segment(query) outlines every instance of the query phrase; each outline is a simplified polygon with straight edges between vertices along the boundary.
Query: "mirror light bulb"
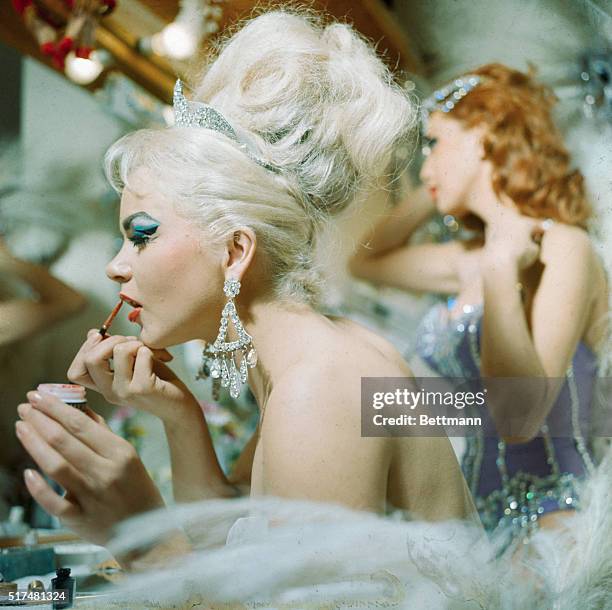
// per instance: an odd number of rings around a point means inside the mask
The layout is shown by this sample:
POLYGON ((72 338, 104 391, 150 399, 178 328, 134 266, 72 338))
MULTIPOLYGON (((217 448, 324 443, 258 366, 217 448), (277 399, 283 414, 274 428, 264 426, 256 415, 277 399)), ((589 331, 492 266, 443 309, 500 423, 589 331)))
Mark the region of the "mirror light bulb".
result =
POLYGON ((90 84, 96 80, 103 70, 104 66, 94 50, 88 59, 77 57, 74 52, 70 52, 66 58, 65 69, 66 75, 75 83, 81 85, 86 85, 90 84))

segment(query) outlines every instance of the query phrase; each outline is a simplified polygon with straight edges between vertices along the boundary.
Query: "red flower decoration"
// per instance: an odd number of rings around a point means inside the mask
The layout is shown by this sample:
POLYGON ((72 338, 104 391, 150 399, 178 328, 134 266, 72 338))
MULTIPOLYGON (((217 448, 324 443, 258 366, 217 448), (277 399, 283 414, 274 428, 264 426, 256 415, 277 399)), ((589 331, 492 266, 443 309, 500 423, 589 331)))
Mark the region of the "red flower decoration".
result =
POLYGON ((64 58, 72 49, 74 44, 74 40, 68 36, 64 36, 58 45, 58 52, 64 55, 64 58))
POLYGON ((47 56, 54 56, 56 52, 55 43, 51 42, 47 42, 41 45, 40 44, 40 49, 41 53, 47 56))
POLYGON ((15 10, 19 15, 23 15, 23 14, 28 7, 32 5, 33 1, 34 0, 12 0, 12 3, 15 10))
POLYGON ((76 49, 75 52, 76 57, 80 58, 87 59, 89 58, 94 48, 85 46, 81 46, 76 49))

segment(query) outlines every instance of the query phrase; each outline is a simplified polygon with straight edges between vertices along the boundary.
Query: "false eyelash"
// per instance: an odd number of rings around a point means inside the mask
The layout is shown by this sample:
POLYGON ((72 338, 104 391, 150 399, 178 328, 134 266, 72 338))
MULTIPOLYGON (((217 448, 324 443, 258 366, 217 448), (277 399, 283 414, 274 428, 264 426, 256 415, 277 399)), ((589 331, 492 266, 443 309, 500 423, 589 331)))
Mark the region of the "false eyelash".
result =
POLYGON ((130 238, 129 236, 129 241, 133 243, 139 250, 144 248, 149 242, 156 239, 150 235, 143 233, 138 232, 130 238))

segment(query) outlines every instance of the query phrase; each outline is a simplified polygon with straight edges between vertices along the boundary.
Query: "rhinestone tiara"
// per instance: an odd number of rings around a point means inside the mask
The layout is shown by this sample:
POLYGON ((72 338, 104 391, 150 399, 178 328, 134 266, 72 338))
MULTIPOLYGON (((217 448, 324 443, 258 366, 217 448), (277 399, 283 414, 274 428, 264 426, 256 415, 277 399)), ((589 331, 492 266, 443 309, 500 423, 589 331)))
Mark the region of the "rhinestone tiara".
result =
POLYGON ((210 105, 200 102, 187 101, 183 93, 183 83, 179 78, 175 83, 173 99, 173 108, 176 127, 200 127, 219 132, 233 141, 257 164, 275 173, 280 173, 280 168, 266 161, 257 155, 255 146, 245 134, 238 135, 237 131, 223 115, 210 105))
POLYGON ((425 124, 430 114, 435 111, 441 111, 445 113, 452 111, 455 106, 470 92, 482 82, 482 77, 472 74, 467 74, 457 78, 448 84, 437 90, 423 101, 421 113, 423 123, 425 124))

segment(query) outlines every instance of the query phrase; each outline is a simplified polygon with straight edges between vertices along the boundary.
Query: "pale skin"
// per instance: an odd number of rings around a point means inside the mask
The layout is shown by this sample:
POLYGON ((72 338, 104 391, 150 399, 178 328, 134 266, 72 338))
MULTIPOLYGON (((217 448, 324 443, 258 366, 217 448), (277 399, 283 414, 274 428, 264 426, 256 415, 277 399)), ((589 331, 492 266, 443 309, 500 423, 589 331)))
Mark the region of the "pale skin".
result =
MULTIPOLYGON (((389 505, 409 510, 417 517, 433 520, 474 516, 473 504, 448 438, 362 438, 360 432, 360 377, 411 375, 401 357, 389 343, 350 321, 327 318, 304 304, 279 302, 270 297, 255 233, 247 227, 240 227, 218 244, 174 210, 173 205, 152 188, 154 177, 144 168, 135 170, 121 200, 121 219, 134 218, 123 228, 125 244, 106 270, 110 278, 121 284, 121 292, 142 305, 140 338, 115 336, 103 340, 93 329, 69 369, 69 378, 103 394, 111 404, 129 404, 148 411, 163 419, 170 448, 175 500, 184 501, 235 496, 238 488, 254 496, 266 495, 331 502, 363 510, 382 512, 389 505), (258 366, 249 372, 249 382, 260 410, 260 423, 229 478, 224 475, 216 458, 209 431, 196 399, 165 365, 165 348, 196 338, 213 340, 225 299, 222 289, 225 278, 239 278, 243 286, 236 302, 240 316, 258 351, 258 366), (143 246, 131 242, 139 234, 137 223, 149 228, 151 240, 143 246), (112 356, 114 372, 108 366, 112 356)), ((29 393, 29 404, 18 407, 22 421, 17 424, 19 438, 41 469, 60 482, 70 492, 62 499, 35 473, 29 471, 24 478, 32 495, 47 511, 65 519, 81 536, 104 543, 111 534, 113 524, 130 515, 162 506, 162 500, 134 452, 108 430, 98 416, 67 409, 49 395, 29 393), (118 491, 106 500, 107 485, 118 491), (121 499, 130 490, 139 490, 132 498, 121 499)))
MULTIPOLYGON (((481 345, 481 372, 483 377, 564 378, 580 340, 596 352, 607 330, 602 322, 608 312, 606 275, 586 232, 580 228, 557 222, 548 228, 541 220, 522 215, 510 199, 496 196, 492 184, 492 166, 482 158, 483 127, 468 129, 450 116, 436 112, 430 117, 427 135, 434 143, 420 173, 424 187, 392 209, 368 239, 368 245, 357 252, 350 265, 353 273, 361 278, 402 289, 458 295, 451 316, 462 311, 462 305, 484 303, 481 345), (470 213, 480 218, 485 224, 484 243, 470 248, 458 241, 439 244, 405 245, 411 234, 436 208, 442 214, 451 214, 459 218, 470 213)), ((525 442, 537 434, 555 400, 559 383, 548 386, 541 397, 522 400, 514 394, 509 400, 499 399, 490 409, 499 429, 515 416, 523 423, 520 433, 506 438, 507 442, 525 442), (521 404, 529 404, 531 411, 516 413, 521 404)), ((542 525, 559 525, 559 514, 551 513, 540 518, 542 525)))

